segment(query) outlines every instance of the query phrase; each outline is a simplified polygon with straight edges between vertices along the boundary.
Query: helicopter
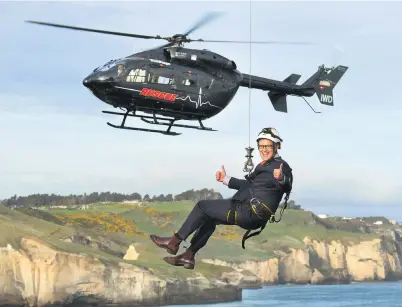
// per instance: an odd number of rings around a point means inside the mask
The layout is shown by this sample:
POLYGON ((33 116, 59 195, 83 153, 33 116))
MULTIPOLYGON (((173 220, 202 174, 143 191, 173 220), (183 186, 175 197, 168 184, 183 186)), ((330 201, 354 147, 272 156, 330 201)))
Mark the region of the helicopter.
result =
POLYGON ((124 112, 102 111, 107 114, 123 116, 121 125, 106 123, 113 128, 160 133, 167 135, 180 135, 181 133, 171 131, 172 127, 190 128, 206 131, 218 131, 204 126, 203 121, 220 113, 229 105, 241 86, 266 91, 274 110, 287 113, 287 95, 302 97, 310 97, 316 94, 321 104, 334 106, 333 90, 349 67, 342 65, 330 68, 320 65, 317 71, 301 85, 296 84, 302 75, 292 73, 282 81, 265 78, 240 72, 234 61, 207 49, 192 49, 184 47, 185 43, 195 42, 224 43, 309 44, 308 42, 271 42, 235 41, 192 39, 186 37, 217 15, 208 14, 185 33, 166 37, 107 31, 45 22, 27 20, 26 23, 83 31, 137 38, 166 40, 168 43, 158 47, 135 53, 123 58, 112 60, 94 69, 82 82, 85 87, 91 91, 93 95, 103 102, 124 112), (166 130, 151 129, 125 126, 127 116, 137 117, 149 124, 169 126, 166 130), (199 125, 176 124, 178 120, 191 121, 198 121, 199 125))

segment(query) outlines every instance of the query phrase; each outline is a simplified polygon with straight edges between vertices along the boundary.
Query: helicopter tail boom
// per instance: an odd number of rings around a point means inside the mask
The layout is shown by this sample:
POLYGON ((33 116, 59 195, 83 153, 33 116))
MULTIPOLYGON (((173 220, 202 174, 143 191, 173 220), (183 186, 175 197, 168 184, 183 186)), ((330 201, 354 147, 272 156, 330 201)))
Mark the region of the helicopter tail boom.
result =
POLYGON ((243 74, 243 79, 240 85, 244 87, 250 87, 255 89, 259 89, 263 90, 268 91, 268 96, 275 110, 281 112, 287 112, 287 101, 286 96, 289 94, 293 94, 297 95, 300 94, 300 86, 296 85, 301 76, 302 75, 296 74, 291 74, 286 78, 282 81, 274 80, 251 75, 243 74))
POLYGON ((268 96, 275 110, 281 112, 287 112, 287 101, 286 96, 291 95, 301 97, 310 97, 316 94, 321 104, 332 106, 334 105, 333 90, 347 70, 347 66, 340 65, 334 68, 327 68, 321 65, 316 72, 303 83, 300 85, 295 85, 301 76, 297 74, 292 74, 290 75, 282 81, 269 79, 247 74, 243 74, 243 79, 240 84, 240 86, 269 91, 268 96))
MULTIPOLYGON (((268 92, 268 96, 275 110, 279 112, 287 112, 287 100, 286 98, 287 94, 282 92, 274 91, 273 92, 272 90, 268 92)), ((283 80, 284 83, 295 84, 296 84, 299 79, 300 79, 301 75, 297 74, 292 74, 283 80)))

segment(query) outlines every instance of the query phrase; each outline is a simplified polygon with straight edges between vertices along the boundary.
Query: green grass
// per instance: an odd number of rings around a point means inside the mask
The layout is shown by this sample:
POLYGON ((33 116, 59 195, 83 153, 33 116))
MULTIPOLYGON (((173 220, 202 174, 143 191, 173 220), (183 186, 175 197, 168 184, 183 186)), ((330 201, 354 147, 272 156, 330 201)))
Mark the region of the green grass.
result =
MULTIPOLYGON (((15 248, 20 248, 20 242, 23 237, 28 238, 38 239, 49 247, 59 251, 88 255, 97 258, 104 263, 116 265, 120 262, 130 263, 143 268, 148 268, 160 277, 179 278, 185 278, 194 277, 201 274, 207 277, 218 277, 222 272, 231 271, 233 269, 222 267, 215 268, 215 266, 199 262, 195 270, 180 270, 165 263, 162 258, 170 255, 163 250, 158 248, 147 238, 140 238, 127 236, 121 233, 114 233, 110 234, 97 232, 83 227, 60 225, 40 219, 36 217, 41 215, 40 212, 30 212, 30 210, 22 210, 26 213, 31 213, 35 216, 31 216, 17 210, 12 210, 0 205, 0 231, 4 234, 0 238, 0 245, 3 246, 10 244, 15 248), (115 256, 101 250, 76 243, 66 242, 62 240, 76 234, 81 234, 85 236, 89 236, 95 241, 103 241, 108 240, 121 245, 113 251, 121 251, 124 255, 130 244, 135 242, 137 252, 140 252, 140 259, 135 261, 124 260, 120 257, 115 256)), ((46 214, 53 214, 72 215, 95 212, 90 209, 88 210, 51 210, 46 214)), ((144 212, 145 208, 139 209, 137 208, 130 212, 136 214, 140 213, 145 225, 150 225, 149 218, 144 212)), ((109 209, 99 207, 97 212, 103 213, 113 211, 109 209)), ((158 230, 157 225, 150 229, 158 230)))
POLYGON ((144 205, 151 208, 156 209, 159 211, 168 212, 176 211, 183 212, 190 212, 193 207, 194 207, 195 203, 190 201, 176 201, 174 202, 150 202, 144 203, 144 205))
POLYGON ((84 211, 99 212, 121 213, 134 209, 133 208, 137 208, 137 205, 128 203, 109 203, 105 204, 93 204, 93 205, 90 209, 84 210, 75 209, 71 210, 67 209, 49 209, 48 211, 52 213, 53 214, 68 214, 79 213, 84 211))

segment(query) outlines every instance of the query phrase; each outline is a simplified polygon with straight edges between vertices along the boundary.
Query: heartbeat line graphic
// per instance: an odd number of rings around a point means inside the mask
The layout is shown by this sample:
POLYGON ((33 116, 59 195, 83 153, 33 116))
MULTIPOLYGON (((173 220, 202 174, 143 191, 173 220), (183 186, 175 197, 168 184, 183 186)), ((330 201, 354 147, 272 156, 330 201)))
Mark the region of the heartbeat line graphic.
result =
POLYGON ((203 105, 208 105, 221 109, 223 108, 216 106, 212 104, 208 101, 206 102, 202 102, 202 88, 200 88, 199 91, 198 97, 197 101, 192 100, 189 94, 185 97, 177 97, 176 99, 182 100, 183 101, 188 100, 196 105, 196 109, 197 109, 203 105))
MULTIPOLYGON (((176 99, 184 101, 188 100, 196 105, 196 109, 197 109, 204 105, 209 105, 209 106, 217 108, 222 109, 221 107, 213 105, 209 101, 205 102, 202 102, 202 87, 201 89, 200 87, 197 101, 192 100, 190 96, 191 95, 188 95, 184 97, 176 97, 176 99)), ((140 92, 140 90, 128 88, 117 86, 114 87, 119 88, 131 91, 140 92)))

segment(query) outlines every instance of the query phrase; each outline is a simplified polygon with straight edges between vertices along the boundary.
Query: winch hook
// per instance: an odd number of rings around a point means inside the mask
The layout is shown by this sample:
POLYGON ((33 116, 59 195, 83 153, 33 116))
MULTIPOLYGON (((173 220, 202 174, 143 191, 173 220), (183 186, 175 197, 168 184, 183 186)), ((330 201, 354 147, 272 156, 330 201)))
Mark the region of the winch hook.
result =
POLYGON ((254 168, 254 165, 252 160, 253 156, 252 153, 254 149, 255 148, 249 147, 247 148, 245 148, 247 152, 247 155, 245 156, 247 159, 247 160, 244 165, 243 171, 246 172, 250 173, 254 168))

